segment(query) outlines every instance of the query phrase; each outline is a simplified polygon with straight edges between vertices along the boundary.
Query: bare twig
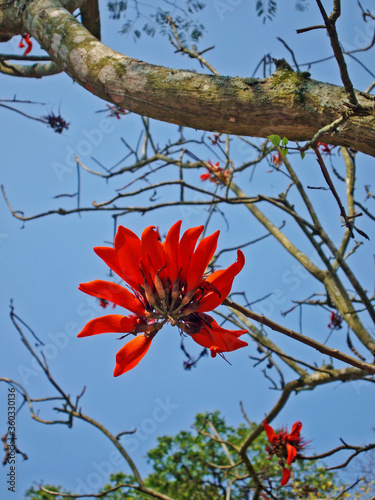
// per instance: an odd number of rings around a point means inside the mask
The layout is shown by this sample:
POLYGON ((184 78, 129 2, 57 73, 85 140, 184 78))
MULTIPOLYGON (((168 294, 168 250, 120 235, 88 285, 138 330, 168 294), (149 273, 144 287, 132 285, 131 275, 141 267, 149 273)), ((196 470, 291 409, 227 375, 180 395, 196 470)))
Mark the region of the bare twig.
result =
POLYGON ((220 76, 220 73, 209 63, 202 56, 203 53, 215 47, 211 47, 199 53, 194 45, 191 49, 187 48, 181 41, 175 24, 171 17, 167 15, 167 19, 172 29, 174 37, 176 41, 175 43, 170 36, 170 41, 175 48, 177 49, 176 52, 180 52, 188 54, 191 58, 195 58, 200 62, 202 66, 206 66, 214 75, 220 76))
POLYGON ((339 41, 335 25, 337 20, 341 14, 341 4, 340 0, 333 0, 333 12, 328 16, 322 4, 321 0, 316 0, 324 21, 334 54, 339 67, 341 78, 351 104, 356 107, 360 107, 356 97, 352 83, 348 72, 347 67, 339 41))
POLYGON ((335 198, 340 209, 340 214, 344 221, 346 226, 350 232, 352 238, 354 238, 353 228, 363 236, 369 240, 369 238, 366 233, 357 229, 352 221, 355 216, 354 215, 347 217, 345 209, 337 192, 326 167, 319 150, 317 146, 314 146, 313 148, 324 177, 331 190, 331 191, 335 198))
POLYGON ((263 315, 261 315, 249 310, 242 306, 228 299, 226 299, 223 304, 239 311, 246 316, 257 321, 262 324, 269 327, 273 330, 283 334, 309 346, 321 352, 350 365, 359 368, 365 372, 375 374, 375 366, 358 360, 336 349, 330 348, 311 338, 300 334, 292 330, 286 328, 267 318, 263 315))

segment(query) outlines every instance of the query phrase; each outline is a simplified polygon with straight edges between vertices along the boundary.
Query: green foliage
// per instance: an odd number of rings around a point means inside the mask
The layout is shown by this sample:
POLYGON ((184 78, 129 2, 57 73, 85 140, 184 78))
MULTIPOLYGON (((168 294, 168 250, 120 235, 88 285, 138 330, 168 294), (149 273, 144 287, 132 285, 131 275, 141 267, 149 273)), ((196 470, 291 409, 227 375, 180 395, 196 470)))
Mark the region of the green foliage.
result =
POLYGON ((273 145, 277 147, 280 144, 281 138, 279 135, 274 134, 274 135, 267 136, 267 138, 273 145))
MULTIPOLYGON (((157 33, 168 36, 172 33, 168 21, 168 17, 172 18, 177 27, 180 40, 185 44, 189 41, 197 42, 202 38, 205 27, 191 16, 197 14, 205 8, 206 4, 200 0, 187 0, 173 3, 164 1, 161 1, 159 6, 150 5, 141 3, 136 0, 116 0, 107 2, 107 6, 111 19, 118 20, 125 17, 125 21, 120 31, 123 34, 132 34, 135 41, 139 39, 143 33, 149 36, 154 37, 157 33), (145 19, 147 20, 140 26, 140 22, 145 19), (162 8, 165 4, 166 8, 162 8)), ((255 4, 256 13, 258 17, 262 18, 264 24, 268 20, 273 20, 277 12, 277 0, 257 0, 255 4)), ((296 0, 295 9, 302 12, 308 9, 308 4, 306 0, 296 0)))
POLYGON ((120 32, 123 34, 132 34, 135 41, 139 39, 144 34, 154 37, 157 33, 168 36, 172 34, 170 24, 168 19, 171 18, 176 26, 180 38, 183 44, 189 41, 197 42, 203 35, 205 27, 192 17, 204 9, 205 3, 199 0, 187 0, 180 5, 169 2, 160 2, 160 6, 140 3, 136 0, 131 1, 127 0, 115 1, 108 2, 107 5, 111 19, 118 20, 125 17, 125 21, 120 32), (165 3, 166 8, 162 8, 165 3))
POLYGON ((308 10, 308 1, 306 0, 297 0, 295 5, 295 9, 300 12, 304 12, 304 11, 308 10))
MULTIPOLYGON (((146 485, 178 500, 188 500, 225 499, 228 487, 231 483, 231 500, 252 499, 253 483, 243 463, 231 469, 221 469, 216 466, 230 466, 229 454, 235 465, 241 459, 231 445, 239 446, 249 432, 249 428, 242 424, 235 428, 228 425, 218 411, 212 414, 197 414, 192 430, 179 432, 175 437, 167 436, 159 437, 157 447, 147 453, 147 459, 153 470, 145 481, 146 485), (226 450, 222 444, 210 438, 208 434, 215 435, 215 431, 226 444, 226 450)), ((332 472, 327 472, 321 462, 296 461, 292 466, 294 480, 284 488, 279 486, 282 470, 276 457, 270 460, 265 449, 268 442, 266 437, 263 433, 248 451, 248 455, 261 480, 272 490, 279 500, 326 497, 328 494, 340 491, 336 476, 332 472)), ((134 477, 119 473, 111 477, 111 482, 107 489, 121 483, 134 483, 134 477)), ((142 493, 125 489, 127 499, 142 500, 146 498, 142 493)), ((112 492, 107 498, 111 500, 120 500, 121 495, 112 492)))
POLYGON ((289 142, 287 138, 283 136, 283 140, 279 135, 274 134, 274 135, 267 136, 267 139, 271 141, 271 142, 275 147, 279 147, 280 145, 280 154, 286 157, 288 153, 288 149, 285 147, 288 143, 289 142))
MULTIPOLYGON (((277 0, 256 0, 256 10, 258 17, 261 17, 264 24, 268 20, 270 21, 274 19, 277 13, 277 0)), ((308 0, 296 0, 295 9, 300 12, 305 12, 308 8, 308 0)))
POLYGON ((120 0, 122 1, 108 2, 107 5, 108 9, 110 13, 110 18, 115 19, 120 19, 121 15, 126 12, 128 5, 128 4, 127 0, 120 0))
POLYGON ((275 16, 277 12, 277 2, 274 0, 257 0, 256 3, 256 10, 258 17, 262 17, 263 23, 265 23, 267 19, 272 20, 275 16))
MULTIPOLYGON (((252 500, 254 483, 234 447, 239 447, 251 429, 247 425, 241 424, 237 427, 228 426, 220 412, 197 414, 192 430, 179 432, 176 436, 159 436, 157 446, 147 453, 147 461, 152 467, 152 472, 144 481, 146 486, 178 500, 205 500, 209 499, 224 500, 229 487, 231 500, 252 500)), ((248 450, 247 454, 259 478, 278 500, 333 498, 337 497, 349 499, 362 498, 342 491, 346 488, 341 485, 335 473, 326 471, 321 461, 310 461, 298 460, 292 464, 292 477, 287 486, 280 487, 282 471, 277 457, 270 458, 265 449, 268 443, 265 433, 262 433, 248 450)), ((111 489, 121 484, 127 485, 109 493, 104 497, 108 500, 148 500, 149 496, 135 490, 130 485, 138 484, 133 476, 120 472, 111 476, 110 481, 102 491, 111 489)), ((26 494, 25 500, 50 500, 57 498, 30 488, 26 494)), ((56 488, 49 486, 48 490, 61 491, 60 487, 56 488)), ((256 424, 250 426, 255 429, 256 424)))
POLYGON ((273 134, 274 135, 267 136, 267 139, 276 147, 280 145, 281 147, 285 147, 288 143, 289 142, 287 138, 285 137, 284 136, 282 140, 281 137, 279 135, 273 134))
MULTIPOLYGON (((42 491, 38 488, 34 489, 34 487, 31 487, 26 491, 25 495, 25 499, 30 500, 55 500, 63 497, 59 497, 42 491)), ((63 490, 61 486, 59 486, 43 485, 45 489, 55 492, 66 493, 70 493, 63 490)), ((73 498, 71 497, 64 497, 68 500, 73 500, 73 498)))
MULTIPOLYGON (((184 44, 185 38, 193 41, 197 41, 203 36, 204 26, 191 18, 191 16, 198 13, 204 9, 206 5, 202 0, 187 0, 179 2, 170 2, 164 1, 159 2, 161 6, 152 6, 138 2, 138 0, 117 0, 107 2, 107 6, 111 19, 118 20, 122 17, 127 18, 120 32, 124 34, 132 33, 134 40, 139 39, 143 33, 153 37, 158 32, 163 35, 169 34, 168 24, 165 17, 170 16, 179 27, 179 35, 184 44), (142 27, 138 27, 140 19, 148 19, 142 27), (149 9, 156 10, 156 13, 150 13, 149 9), (164 4, 169 7, 163 9, 164 4), (169 10, 173 6, 173 13, 169 10)), ((272 21, 275 17, 277 13, 278 0, 256 0, 255 9, 258 17, 265 23, 267 20, 272 21)), ((295 9, 301 12, 308 10, 308 4, 307 0, 296 0, 295 9)))

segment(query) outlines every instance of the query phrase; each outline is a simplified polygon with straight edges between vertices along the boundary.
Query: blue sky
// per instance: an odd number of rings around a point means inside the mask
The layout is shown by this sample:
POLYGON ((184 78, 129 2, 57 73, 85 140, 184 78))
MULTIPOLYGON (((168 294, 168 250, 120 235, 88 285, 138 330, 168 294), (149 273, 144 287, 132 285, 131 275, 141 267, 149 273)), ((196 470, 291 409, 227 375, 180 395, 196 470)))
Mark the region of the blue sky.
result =
MULTIPOLYGON (((248 357, 257 354, 253 346, 230 354, 231 366, 219 358, 205 359, 190 373, 182 369, 183 355, 179 347, 180 339, 176 328, 165 328, 137 368, 116 380, 112 375, 116 353, 121 344, 111 334, 77 340, 75 335, 90 318, 103 314, 96 301, 77 290, 79 282, 106 278, 107 268, 91 249, 113 239, 113 220, 107 213, 46 217, 22 224, 11 216, 5 204, 1 200, 0 251, 2 266, 2 281, 0 307, 2 349, 0 354, 2 375, 19 381, 35 398, 53 395, 52 389, 32 362, 9 319, 9 302, 13 299, 16 312, 46 344, 45 351, 51 371, 67 392, 75 396, 87 385, 82 404, 83 412, 103 423, 115 434, 124 430, 139 429, 128 446, 141 472, 148 472, 143 456, 155 443, 158 435, 175 433, 190 426, 196 413, 220 409, 233 426, 243 421, 238 403, 242 400, 250 419, 260 421, 276 402, 278 394, 269 390, 269 383, 248 357), (155 414, 166 416, 155 421, 155 414)), ((109 167, 126 155, 120 137, 131 143, 137 140, 140 118, 134 115, 105 123, 105 113, 96 113, 107 105, 84 90, 64 74, 32 81, 0 75, 1 97, 45 102, 45 106, 31 105, 24 111, 37 115, 60 112, 71 125, 62 135, 7 110, 1 109, 2 183, 13 207, 30 215, 53 208, 74 206, 74 199, 52 199, 58 194, 76 192, 76 171, 55 169, 57 164, 68 165, 71 151, 79 151, 81 159, 94 167, 91 155, 109 167)), ((307 14, 281 6, 275 20, 264 25, 256 18, 254 2, 228 1, 210 2, 200 17, 207 30, 200 47, 216 46, 206 57, 222 74, 250 76, 264 53, 290 61, 288 53, 276 37, 280 36, 294 49, 298 62, 302 63, 331 55, 329 42, 322 30, 296 36, 296 28, 321 23, 312 1, 307 14)), ((1 498, 20 498, 33 481, 59 484, 72 491, 82 492, 104 486, 109 472, 129 469, 113 455, 114 447, 95 431, 77 420, 71 430, 59 425, 45 426, 32 421, 26 407, 17 416, 18 445, 29 457, 28 461, 17 460, 17 494, 8 496, 2 479, 0 486, 1 498)), ((340 436, 355 444, 372 440, 374 404, 370 384, 357 382, 352 384, 337 384, 294 396, 274 423, 290 425, 297 420, 304 421, 304 433, 316 453, 338 445, 340 436)), ((246 268, 235 281, 234 291, 246 290, 251 301, 272 292, 280 298, 262 303, 257 310, 298 330, 298 315, 292 314, 283 319, 279 312, 288 308, 291 300, 307 296, 315 288, 312 280, 301 278, 295 288, 287 277, 301 271, 281 247, 267 240, 246 250, 246 268)), ((118 33, 123 21, 108 20, 108 13, 104 3, 102 7, 103 42, 116 50, 146 61, 171 67, 201 70, 195 62, 174 53, 166 37, 143 38, 136 43, 118 33)), ((118 221, 139 234, 148 225, 157 225, 163 235, 176 220, 183 219, 183 229, 204 223, 208 215, 203 211, 179 208, 175 210, 128 215, 118 221)), ((240 244, 264 234, 264 230, 240 210, 227 211, 230 231, 219 215, 210 221, 209 232, 222 229, 218 248, 240 244)), ((350 49, 369 43, 369 31, 357 10, 345 10, 338 24, 344 46, 350 49)), ((106 185, 98 178, 82 174, 82 206, 104 199, 130 179, 113 179, 106 185)), ((373 288, 372 239, 353 260, 353 265, 368 290, 373 288)), ((342 234, 335 204, 324 191, 313 194, 334 238, 342 234)), ((323 341, 327 334, 327 318, 306 310, 303 332, 323 341)), ((314 79, 340 84, 338 69, 332 60, 310 69, 314 79)), ((294 160, 304 180, 322 184, 314 158, 308 157, 303 161, 294 160)), ((265 188, 276 193, 280 191, 276 174, 256 175, 250 192, 265 188)), ((355 87, 364 90, 373 78, 352 61, 348 63, 355 87)), ((358 160, 359 187, 373 176, 373 159, 360 156, 358 160)), ((280 346, 291 348, 307 360, 322 360, 321 356, 286 339, 280 339, 280 346)), ((177 133, 174 126, 152 122, 151 127, 160 143, 177 133)), ((0 386, 0 416, 5 426, 7 389, 4 384, 0 386)), ((2 46, 0 51, 19 53, 18 38, 2 46)), ((233 158, 240 163, 248 153, 237 147, 233 158)), ((232 262, 236 256, 232 253, 223 255, 223 267, 232 262)), ((41 408, 41 416, 52 417, 52 411, 41 408)), ((371 228, 364 219, 361 226, 371 235, 371 228)), ((199 352, 189 342, 185 343, 194 352, 199 352)))

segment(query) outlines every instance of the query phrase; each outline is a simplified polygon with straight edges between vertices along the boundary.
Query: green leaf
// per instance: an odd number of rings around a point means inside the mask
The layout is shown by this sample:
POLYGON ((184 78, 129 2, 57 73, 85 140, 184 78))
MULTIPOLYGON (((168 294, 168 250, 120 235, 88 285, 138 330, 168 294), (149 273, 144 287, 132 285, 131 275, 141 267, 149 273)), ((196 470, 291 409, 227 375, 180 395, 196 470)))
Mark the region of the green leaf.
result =
POLYGON ((288 140, 286 137, 283 137, 282 141, 282 145, 284 146, 288 144, 289 141, 288 140))
POLYGON ((286 157, 288 153, 288 149, 286 148, 282 148, 284 149, 280 149, 281 154, 285 157, 286 157))
POLYGON ((269 135, 271 136, 267 136, 267 139, 271 141, 271 142, 274 146, 278 146, 281 140, 281 137, 278 135, 269 135))
POLYGON ((304 159, 305 155, 305 153, 306 152, 302 151, 300 153, 301 158, 304 159))

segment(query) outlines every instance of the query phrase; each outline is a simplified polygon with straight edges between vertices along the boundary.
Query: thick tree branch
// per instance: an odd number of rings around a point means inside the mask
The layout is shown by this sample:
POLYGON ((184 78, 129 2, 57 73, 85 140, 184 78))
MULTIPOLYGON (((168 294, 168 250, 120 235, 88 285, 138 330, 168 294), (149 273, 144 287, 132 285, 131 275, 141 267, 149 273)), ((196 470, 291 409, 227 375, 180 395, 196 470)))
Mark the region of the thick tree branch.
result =
POLYGON ((84 0, 80 8, 82 24, 86 27, 91 34, 99 40, 101 40, 101 27, 98 0, 84 0))
MULTIPOLYGON (((0 0, 0 31, 9 35, 27 31, 41 44, 58 66, 62 67, 74 80, 91 92, 105 100, 142 115, 188 127, 231 134, 264 137, 275 133, 297 141, 309 140, 320 130, 339 118, 343 113, 342 103, 348 98, 345 89, 309 79, 307 75, 284 69, 277 71, 269 78, 261 80, 251 78, 225 77, 207 75, 157 66, 133 59, 111 50, 96 39, 55 0, 34 0, 25 4, 25 9, 20 13, 14 4, 0 0)), ((355 93, 356 99, 367 114, 352 114, 343 127, 333 135, 327 133, 320 138, 324 142, 350 147, 375 157, 375 130, 371 107, 371 96, 355 93)))

